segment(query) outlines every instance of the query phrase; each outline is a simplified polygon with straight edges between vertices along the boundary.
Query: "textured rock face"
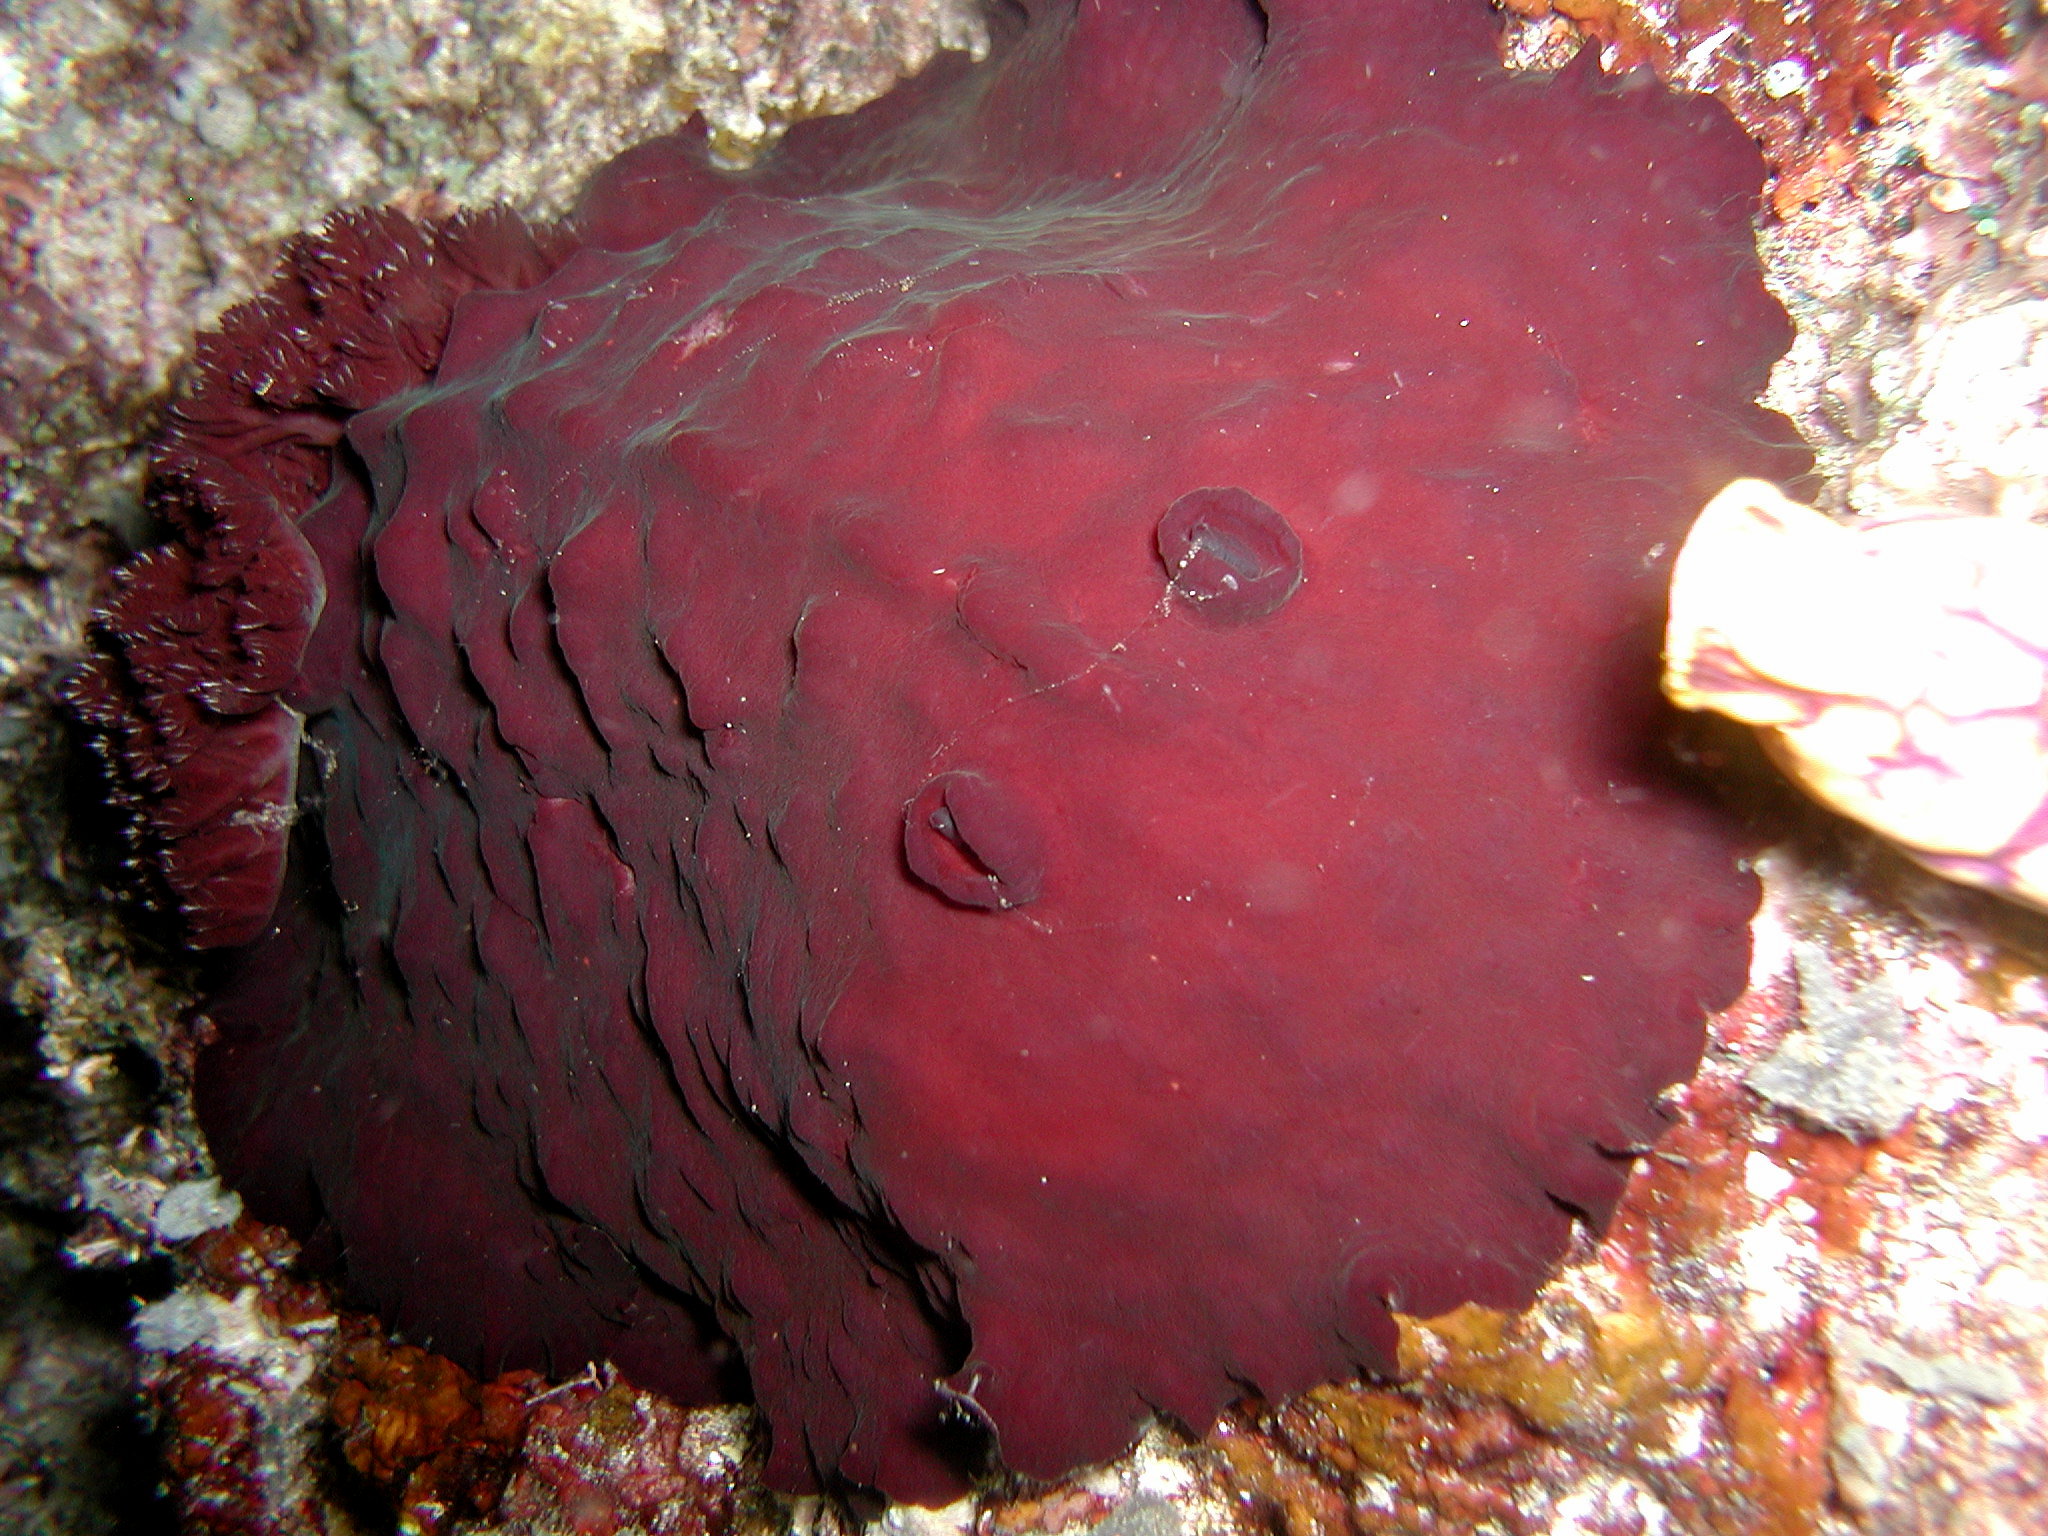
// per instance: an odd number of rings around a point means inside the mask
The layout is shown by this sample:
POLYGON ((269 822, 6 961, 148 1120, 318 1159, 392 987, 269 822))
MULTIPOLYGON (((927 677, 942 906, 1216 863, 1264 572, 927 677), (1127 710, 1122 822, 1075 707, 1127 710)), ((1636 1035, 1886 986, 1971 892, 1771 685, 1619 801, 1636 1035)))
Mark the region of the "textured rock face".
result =
POLYGON ((1247 1383, 1274 1395, 1393 1357, 1388 1311, 1521 1302, 1565 1247, 1569 1208, 1603 1217, 1668 1085, 1694 1068, 1703 1013, 1741 988, 1754 890, 1719 823, 1659 767, 1655 654, 1667 557, 1700 499, 1734 473, 1794 474, 1781 425, 1749 405, 1786 333, 1752 268, 1755 153, 1715 107, 1579 72, 1549 84, 1501 76, 1480 8, 1218 5, 1038 7, 991 73, 936 78, 851 122, 798 130, 777 164, 735 185, 666 141, 603 173, 565 232, 358 217, 300 248, 273 297, 231 321, 165 454, 159 493, 183 537, 127 577, 80 699, 102 727, 197 936, 226 948, 201 1101, 221 1161, 261 1214, 337 1240, 353 1285, 414 1336, 488 1364, 614 1357, 637 1378, 701 1400, 728 1388, 733 1343, 774 1429, 771 1474, 789 1487, 838 1475, 916 1499, 957 1485, 933 1441, 947 1406, 992 1426, 1011 1464, 1041 1474, 1118 1450, 1147 1406, 1202 1422, 1247 1383))
POLYGON ((23 313, 45 303, 88 338, 96 366, 126 386, 159 391, 190 349, 192 331, 259 287, 282 241, 342 207, 392 202, 434 214, 509 202, 529 213, 559 214, 594 168, 634 142, 678 129, 696 113, 728 162, 750 162, 794 120, 854 109, 948 50, 984 53, 986 33, 970 0, 308 0, 298 3, 21 0, 0 40, 1 276, 33 282, 23 313))

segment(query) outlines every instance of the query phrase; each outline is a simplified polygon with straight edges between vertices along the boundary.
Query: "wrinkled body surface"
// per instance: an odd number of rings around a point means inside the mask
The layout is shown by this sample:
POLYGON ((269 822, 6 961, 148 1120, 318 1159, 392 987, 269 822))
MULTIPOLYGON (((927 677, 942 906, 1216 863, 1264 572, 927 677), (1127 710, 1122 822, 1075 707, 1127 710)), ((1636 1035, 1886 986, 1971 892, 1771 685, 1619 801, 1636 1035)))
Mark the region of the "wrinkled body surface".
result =
POLYGON ((1041 1475, 1117 1451, 1148 1408, 1201 1424, 1248 1385, 1273 1395, 1392 1360, 1389 1312, 1524 1300, 1565 1247, 1573 1212, 1601 1219, 1658 1122, 1655 1095, 1696 1066, 1703 1013, 1741 988, 1754 890, 1720 821, 1664 769, 1655 659, 1668 557, 1700 502, 1733 473, 1795 473, 1782 425, 1750 404, 1787 331, 1753 271, 1754 153, 1717 107, 1575 68, 1561 80, 1509 79, 1492 62, 1486 9, 1435 0, 1057 6, 1046 0, 985 70, 928 81, 848 122, 802 130, 764 173, 721 182, 676 142, 639 149, 602 175, 566 231, 426 231, 378 267, 385 222, 362 218, 305 247, 282 313, 327 371, 290 385, 240 369, 232 431, 189 406, 179 462, 190 557, 164 555, 115 602, 86 712, 142 738, 206 741, 247 780, 172 816, 194 750, 140 789, 188 915, 226 955, 201 1103, 224 1167, 264 1212, 333 1238, 353 1286, 411 1334, 483 1366, 612 1358, 649 1385, 714 1398, 743 1362, 786 1486, 839 1476, 917 1498, 956 1486, 932 1436, 948 1401, 970 1398, 1012 1466, 1041 1475), (246 669, 231 701, 152 696, 142 599, 171 585, 230 614, 184 673, 246 669), (334 339, 351 271, 379 292, 385 350, 334 339), (303 492, 228 493, 286 453, 303 492))

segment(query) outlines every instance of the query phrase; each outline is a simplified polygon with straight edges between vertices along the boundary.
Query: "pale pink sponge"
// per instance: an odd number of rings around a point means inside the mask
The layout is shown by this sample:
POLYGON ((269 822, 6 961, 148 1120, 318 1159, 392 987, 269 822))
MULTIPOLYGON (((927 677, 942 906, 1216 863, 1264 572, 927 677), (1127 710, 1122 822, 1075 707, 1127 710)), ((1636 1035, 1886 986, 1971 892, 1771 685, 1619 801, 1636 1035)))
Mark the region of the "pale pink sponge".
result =
POLYGON ((1762 481, 1743 478, 1713 497, 1690 533, 1674 568, 1666 657, 1666 692, 1685 708, 1710 709, 1757 726, 1772 757, 1821 801, 1897 841, 1921 863, 1942 874, 2048 909, 2048 528, 2003 517, 1934 515, 1864 527, 1840 524, 1762 481))

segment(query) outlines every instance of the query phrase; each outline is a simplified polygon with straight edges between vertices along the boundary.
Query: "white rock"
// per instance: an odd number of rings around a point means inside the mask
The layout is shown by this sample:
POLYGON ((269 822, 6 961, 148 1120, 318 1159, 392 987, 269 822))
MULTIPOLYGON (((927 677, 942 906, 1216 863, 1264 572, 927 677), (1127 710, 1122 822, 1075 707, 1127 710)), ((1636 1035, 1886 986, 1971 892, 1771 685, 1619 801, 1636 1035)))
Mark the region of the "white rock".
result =
POLYGON ((169 1243, 183 1242, 206 1232, 231 1225, 241 1215, 242 1203, 238 1194, 222 1189, 218 1179, 209 1177, 180 1183, 166 1191, 155 1210, 153 1224, 158 1238, 169 1243))

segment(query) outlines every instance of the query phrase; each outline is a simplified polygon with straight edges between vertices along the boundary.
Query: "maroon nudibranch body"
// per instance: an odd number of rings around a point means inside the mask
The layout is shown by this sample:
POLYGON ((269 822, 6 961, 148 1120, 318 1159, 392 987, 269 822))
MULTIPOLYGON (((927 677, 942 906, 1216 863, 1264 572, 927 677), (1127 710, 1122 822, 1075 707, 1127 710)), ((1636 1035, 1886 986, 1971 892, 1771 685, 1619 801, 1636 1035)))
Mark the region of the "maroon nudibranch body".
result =
POLYGON ((940 1435, 949 1413, 981 1421, 1012 1468, 1043 1477, 1119 1451, 1151 1410, 1203 1426, 1225 1402, 1393 1364, 1390 1312, 1523 1303, 1564 1251, 1575 1214, 1598 1224, 1702 1048, 1702 1018, 1743 986, 1755 889, 1723 820, 1666 769, 1657 659, 1668 561, 1698 505, 1733 476, 1797 473, 1786 425, 1751 403, 1789 333, 1753 258, 1759 155, 1719 106, 1579 65, 1550 80, 1504 73, 1479 0, 1032 0, 987 67, 942 67, 853 118, 799 128, 763 171, 722 178, 682 139, 643 145, 601 173, 564 226, 350 214, 295 245, 275 286, 209 340, 158 456, 154 495, 172 538, 121 576, 74 694, 192 940, 217 955, 199 1107, 222 1168, 255 1208, 337 1253, 351 1295, 475 1368, 596 1359, 687 1401, 750 1390, 771 1427, 770 1477, 936 1500, 962 1486, 940 1435))

